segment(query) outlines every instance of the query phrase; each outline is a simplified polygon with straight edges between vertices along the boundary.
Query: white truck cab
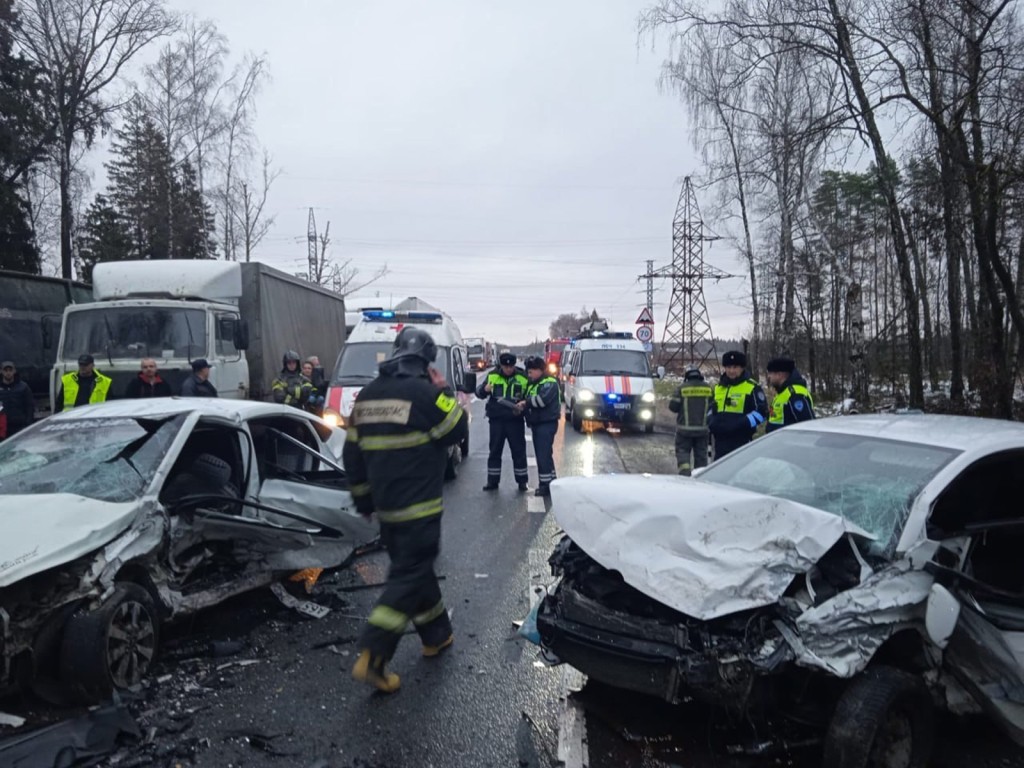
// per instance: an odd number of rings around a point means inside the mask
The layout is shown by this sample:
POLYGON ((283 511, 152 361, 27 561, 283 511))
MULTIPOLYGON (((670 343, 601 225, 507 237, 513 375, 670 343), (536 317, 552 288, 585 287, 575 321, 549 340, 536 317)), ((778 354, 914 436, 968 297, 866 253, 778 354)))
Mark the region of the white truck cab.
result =
POLYGON ((596 328, 585 327, 579 336, 571 340, 563 359, 562 380, 566 417, 577 431, 582 431, 585 420, 642 426, 649 435, 654 429, 656 398, 653 379, 662 374, 662 370, 653 373, 645 347, 628 332, 611 332, 603 325, 596 328))

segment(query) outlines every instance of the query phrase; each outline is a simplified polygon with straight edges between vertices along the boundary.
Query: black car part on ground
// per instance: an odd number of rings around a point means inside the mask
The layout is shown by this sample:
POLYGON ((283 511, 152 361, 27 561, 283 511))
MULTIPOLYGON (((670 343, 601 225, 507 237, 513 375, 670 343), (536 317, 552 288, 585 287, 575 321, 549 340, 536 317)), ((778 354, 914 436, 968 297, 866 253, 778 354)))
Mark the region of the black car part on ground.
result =
POLYGON ((0 741, 0 764, 8 768, 59 768, 98 765, 104 757, 115 751, 126 737, 137 739, 141 737, 138 727, 123 705, 116 704, 91 711, 80 717, 13 736, 0 741))

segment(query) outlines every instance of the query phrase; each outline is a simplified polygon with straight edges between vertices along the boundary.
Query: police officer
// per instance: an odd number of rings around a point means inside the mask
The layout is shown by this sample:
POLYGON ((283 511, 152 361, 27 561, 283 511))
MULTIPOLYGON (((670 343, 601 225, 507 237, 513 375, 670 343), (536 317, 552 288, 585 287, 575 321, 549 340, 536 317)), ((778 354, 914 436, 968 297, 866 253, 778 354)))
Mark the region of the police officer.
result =
POLYGON ((724 372, 714 390, 714 400, 709 422, 709 430, 714 440, 714 457, 718 459, 751 441, 758 426, 766 421, 768 413, 767 399, 761 387, 746 371, 746 356, 740 351, 730 351, 723 354, 722 363, 724 372))
POLYGON ((771 432, 794 423, 814 419, 813 400, 806 381, 797 370, 794 361, 787 357, 775 357, 767 363, 767 380, 776 393, 772 403, 766 431, 771 432))
POLYGON ((385 589, 370 615, 360 640, 361 652, 352 670, 353 678, 390 694, 400 687, 399 675, 385 670, 410 620, 421 638, 424 657, 435 657, 453 643, 452 628, 433 567, 440 545, 443 479, 449 447, 461 443, 468 434, 468 418, 440 373, 430 365, 437 357, 436 344, 425 330, 409 327, 399 331, 390 357, 379 365, 380 375, 360 392, 349 421, 343 456, 356 509, 364 516, 376 512, 391 564, 385 589))
POLYGON ((676 421, 675 451, 679 475, 690 476, 692 468, 700 468, 707 465, 709 438, 708 420, 713 400, 711 387, 707 383, 699 368, 690 366, 685 373, 683 382, 676 394, 669 401, 669 410, 677 414, 676 421))
POLYGON ((55 405, 56 412, 73 408, 78 406, 106 402, 112 380, 95 369, 93 355, 83 354, 78 359, 78 371, 65 374, 62 378, 55 405))
POLYGON ((552 376, 545 374, 545 362, 542 357, 533 356, 526 359, 525 365, 529 383, 526 389, 524 400, 518 405, 518 409, 526 413, 526 422, 530 425, 537 463, 539 484, 534 496, 544 497, 550 496, 550 484, 556 477, 553 455, 553 444, 561 417, 561 405, 558 380, 552 376))
POLYGON ((313 384, 302 372, 300 368, 301 357, 295 351, 289 350, 284 353, 282 360, 282 370, 272 383, 273 400, 277 403, 289 405, 298 408, 303 408, 310 398, 313 390, 313 384))
POLYGON ((514 477, 520 491, 528 490, 528 474, 523 409, 515 404, 524 400, 528 381, 522 369, 516 368, 516 356, 507 350, 499 355, 499 366, 490 372, 477 388, 476 396, 481 399, 487 398, 485 413, 489 421, 489 454, 487 464, 487 481, 482 490, 495 491, 499 486, 504 445, 507 440, 512 457, 514 477))

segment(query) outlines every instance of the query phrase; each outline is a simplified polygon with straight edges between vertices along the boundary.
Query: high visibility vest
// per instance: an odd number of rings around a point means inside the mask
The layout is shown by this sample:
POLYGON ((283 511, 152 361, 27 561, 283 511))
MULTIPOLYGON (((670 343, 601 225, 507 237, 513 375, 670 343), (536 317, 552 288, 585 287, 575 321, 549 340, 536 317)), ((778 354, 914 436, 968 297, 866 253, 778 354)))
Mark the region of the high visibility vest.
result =
POLYGON ((536 382, 529 382, 526 389, 526 397, 528 398, 537 394, 539 389, 542 385, 550 383, 556 385, 556 391, 558 394, 558 400, 561 405, 561 391, 557 388, 558 380, 550 376, 546 376, 536 382))
POLYGON ((515 400, 520 400, 524 398, 527 388, 529 385, 529 381, 524 375, 517 373, 508 378, 504 377, 499 373, 492 371, 488 376, 487 382, 492 386, 492 390, 491 395, 494 397, 515 400))
MULTIPOLYGON (((61 378, 64 394, 64 409, 74 408, 79 390, 78 373, 68 373, 61 378)), ((96 381, 89 399, 89 404, 105 402, 112 380, 99 372, 94 370, 96 381)))
POLYGON ((717 413, 728 413, 743 414, 746 398, 753 393, 757 385, 753 380, 749 379, 737 384, 727 386, 717 383, 714 393, 717 413))
POLYGON ((793 384, 784 388, 783 391, 777 394, 773 401, 769 421, 770 425, 784 426, 784 409, 794 394, 805 396, 813 409, 813 401, 810 392, 805 386, 798 384, 793 384))

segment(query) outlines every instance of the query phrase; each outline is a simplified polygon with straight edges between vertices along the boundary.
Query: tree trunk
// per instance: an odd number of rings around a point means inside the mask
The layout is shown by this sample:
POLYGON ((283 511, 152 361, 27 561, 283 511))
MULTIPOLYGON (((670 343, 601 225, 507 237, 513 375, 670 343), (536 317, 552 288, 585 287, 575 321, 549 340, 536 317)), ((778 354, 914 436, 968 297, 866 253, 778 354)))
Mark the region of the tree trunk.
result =
POLYGON ((67 135, 61 140, 59 166, 60 225, 60 241, 61 273, 63 278, 68 279, 73 278, 72 244, 73 216, 71 197, 71 155, 73 144, 73 135, 67 135))
POLYGON ((851 338, 850 353, 849 357, 851 365, 851 388, 850 395, 861 409, 867 408, 870 402, 866 364, 866 347, 864 333, 864 318, 863 295, 860 283, 852 283, 847 292, 847 300, 848 314, 850 318, 851 338))
POLYGON ((908 233, 908 244, 912 255, 916 282, 920 299, 923 318, 923 328, 924 332, 923 349, 928 371, 929 387, 931 392, 937 392, 939 388, 939 375, 934 352, 934 337, 931 312, 931 307, 924 267, 918 244, 907 216, 903 214, 904 225, 908 233))

